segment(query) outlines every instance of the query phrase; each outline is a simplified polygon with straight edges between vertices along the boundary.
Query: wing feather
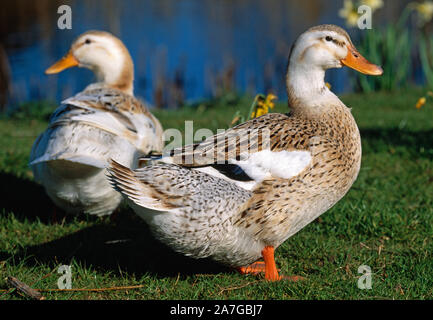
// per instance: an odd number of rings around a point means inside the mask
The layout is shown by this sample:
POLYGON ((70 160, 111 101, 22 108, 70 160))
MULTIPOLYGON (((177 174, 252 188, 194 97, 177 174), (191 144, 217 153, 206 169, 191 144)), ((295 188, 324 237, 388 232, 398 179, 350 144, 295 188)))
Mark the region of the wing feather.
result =
POLYGON ((280 178, 288 179, 298 174, 311 163, 311 154, 306 140, 301 143, 292 137, 290 130, 294 124, 290 122, 291 118, 289 114, 268 114, 251 120, 206 139, 202 142, 174 149, 170 153, 159 160, 168 163, 172 163, 191 168, 228 180, 245 189, 250 190, 265 179, 280 178))
POLYGON ((158 120, 150 113, 145 105, 132 96, 127 95, 117 90, 108 88, 100 88, 84 91, 63 101, 62 104, 53 115, 50 120, 50 127, 68 124, 74 122, 86 124, 124 138, 126 139, 139 149, 147 152, 151 150, 161 150, 163 145, 162 136, 162 127, 158 120))

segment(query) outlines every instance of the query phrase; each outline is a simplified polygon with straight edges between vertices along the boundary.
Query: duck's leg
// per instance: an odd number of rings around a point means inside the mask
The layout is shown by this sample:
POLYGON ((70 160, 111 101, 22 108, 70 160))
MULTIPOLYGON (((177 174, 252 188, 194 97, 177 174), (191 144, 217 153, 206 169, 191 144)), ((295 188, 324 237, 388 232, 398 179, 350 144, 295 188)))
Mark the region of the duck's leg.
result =
POLYGON ((276 267, 274 256, 274 247, 272 246, 266 246, 262 251, 262 255, 264 259, 265 267, 265 279, 271 281, 277 281, 283 279, 281 278, 283 277, 279 276, 278 271, 276 267))
POLYGON ((262 251, 262 255, 265 261, 258 261, 250 265, 245 267, 240 267, 236 269, 242 274, 251 274, 256 275, 263 272, 265 273, 265 279, 269 281, 275 281, 284 280, 295 281, 304 280, 304 278, 300 276, 279 276, 279 271, 276 267, 274 256, 274 246, 266 246, 262 251))
POLYGON ((300 276, 280 276, 276 267, 274 256, 274 247, 272 246, 266 246, 262 251, 262 255, 264 259, 265 265, 265 279, 269 281, 276 281, 283 280, 296 281, 302 280, 306 279, 300 276))
POLYGON ((262 251, 262 255, 265 261, 258 261, 250 265, 243 267, 238 268, 238 271, 242 274, 251 274, 256 275, 260 273, 265 273, 265 279, 274 281, 282 279, 279 277, 274 258, 274 248, 271 246, 266 246, 262 251))

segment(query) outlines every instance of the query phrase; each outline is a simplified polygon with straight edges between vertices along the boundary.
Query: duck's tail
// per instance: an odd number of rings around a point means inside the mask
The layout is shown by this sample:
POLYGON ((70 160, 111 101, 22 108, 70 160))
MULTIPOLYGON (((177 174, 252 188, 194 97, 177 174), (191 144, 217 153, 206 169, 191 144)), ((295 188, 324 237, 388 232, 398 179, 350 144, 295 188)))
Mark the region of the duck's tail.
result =
MULTIPOLYGON (((166 195, 156 189, 157 188, 147 181, 144 177, 140 179, 140 172, 136 172, 112 159, 110 159, 108 169, 107 167, 108 174, 108 178, 114 189, 121 193, 126 199, 141 207, 159 211, 170 211, 175 208, 165 197, 166 195)), ((149 166, 145 168, 151 171, 153 167, 149 166)), ((141 172, 142 176, 143 172, 141 172)))

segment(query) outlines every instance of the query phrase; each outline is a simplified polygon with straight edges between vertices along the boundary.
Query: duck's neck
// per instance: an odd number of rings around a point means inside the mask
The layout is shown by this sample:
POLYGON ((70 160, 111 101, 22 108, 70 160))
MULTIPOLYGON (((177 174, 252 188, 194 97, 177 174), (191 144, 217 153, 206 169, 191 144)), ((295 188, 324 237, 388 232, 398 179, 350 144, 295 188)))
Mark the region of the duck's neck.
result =
POLYGON ((288 70, 286 78, 287 91, 290 107, 295 110, 303 109, 307 108, 312 110, 314 109, 322 110, 326 105, 341 104, 341 102, 336 95, 331 92, 325 84, 325 71, 323 68, 317 67, 304 63, 300 63, 289 61, 288 70))
POLYGON ((123 91, 128 94, 133 95, 133 82, 134 78, 133 67, 132 59, 128 56, 122 55, 124 56, 117 58, 120 60, 115 63, 112 61, 107 61, 107 62, 95 67, 93 70, 96 76, 99 83, 100 84, 123 91))

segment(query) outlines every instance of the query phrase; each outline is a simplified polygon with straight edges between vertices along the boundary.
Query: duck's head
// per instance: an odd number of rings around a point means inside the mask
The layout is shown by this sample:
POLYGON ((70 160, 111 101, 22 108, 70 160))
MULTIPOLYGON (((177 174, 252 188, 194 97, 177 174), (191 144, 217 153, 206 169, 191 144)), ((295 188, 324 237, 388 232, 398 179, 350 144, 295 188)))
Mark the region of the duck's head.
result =
POLYGON ((332 68, 339 68, 346 66, 351 68, 359 72, 369 75, 381 75, 383 72, 382 68, 366 60, 358 51, 355 47, 346 31, 339 27, 334 25, 320 25, 309 29, 299 36, 292 47, 289 59, 287 74, 287 84, 289 95, 293 95, 300 99, 308 97, 312 100, 326 94, 328 90, 325 85, 324 80, 325 70, 332 68))
POLYGON ((46 70, 45 73, 50 74, 58 73, 68 68, 77 66, 88 68, 94 72, 99 82, 111 87, 119 89, 132 95, 133 89, 133 63, 130 55, 124 44, 118 38, 107 32, 99 31, 89 31, 80 35, 72 44, 70 49, 66 55, 46 70))

